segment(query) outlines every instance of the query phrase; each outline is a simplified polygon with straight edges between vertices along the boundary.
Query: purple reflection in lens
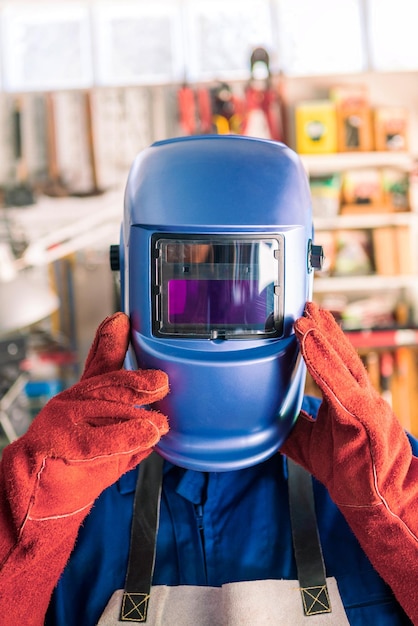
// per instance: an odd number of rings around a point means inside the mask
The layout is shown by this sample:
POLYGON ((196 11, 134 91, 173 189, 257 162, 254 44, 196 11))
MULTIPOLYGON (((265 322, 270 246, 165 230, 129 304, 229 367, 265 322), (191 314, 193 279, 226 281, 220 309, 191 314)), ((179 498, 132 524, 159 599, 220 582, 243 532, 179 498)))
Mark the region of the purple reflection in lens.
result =
POLYGON ((259 293, 259 281, 241 280, 188 280, 180 279, 168 281, 168 320, 170 324, 185 325, 189 324, 220 325, 227 324, 264 326, 267 317, 272 311, 272 303, 268 311, 268 294, 272 289, 266 288, 259 293))

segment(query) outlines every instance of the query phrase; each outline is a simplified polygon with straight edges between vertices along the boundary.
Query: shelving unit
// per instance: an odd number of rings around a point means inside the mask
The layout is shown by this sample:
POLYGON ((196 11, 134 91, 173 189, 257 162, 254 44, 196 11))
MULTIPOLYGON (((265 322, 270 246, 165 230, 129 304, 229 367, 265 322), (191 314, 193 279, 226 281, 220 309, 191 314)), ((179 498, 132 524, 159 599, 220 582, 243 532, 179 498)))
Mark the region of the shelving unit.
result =
MULTIPOLYGON (((355 292, 368 290, 373 291, 388 289, 405 289, 412 290, 417 287, 418 277, 417 258, 410 274, 400 274, 393 276, 371 274, 363 276, 325 277, 318 278, 315 282, 314 290, 317 294, 329 292, 355 292)), ((407 226, 410 230, 410 235, 413 240, 418 241, 418 214, 410 212, 384 213, 353 215, 341 215, 331 218, 315 218, 315 225, 316 232, 327 230, 342 230, 353 229, 370 230, 381 227, 394 226, 407 226)))
MULTIPOLYGON (((418 252, 414 243, 418 241, 418 210, 388 211, 388 207, 373 206, 373 212, 368 212, 365 204, 364 213, 340 214, 334 216, 314 218, 316 242, 321 243, 321 232, 355 230, 370 231, 381 228, 404 227, 408 229, 411 243, 411 263, 408 273, 385 275, 376 273, 343 276, 333 275, 316 277, 314 283, 314 299, 321 303, 341 298, 350 303, 388 296, 394 300, 407 297, 408 303, 412 305, 413 315, 406 327, 397 327, 395 321, 392 328, 359 328, 347 331, 347 336, 360 355, 369 371, 372 382, 382 393, 390 387, 389 397, 395 412, 406 429, 417 435, 418 429, 418 406, 416 401, 418 384, 418 252), (391 371, 383 388, 384 362, 391 364, 391 371)), ((329 176, 349 170, 365 168, 396 168, 410 174, 416 167, 416 160, 412 154, 404 152, 355 152, 313 155, 302 155, 302 160, 310 177, 329 176)), ((308 378, 308 389, 315 393, 315 386, 308 378)))
MULTIPOLYGON (((410 272, 391 276, 386 275, 372 274, 349 276, 322 276, 315 279, 314 286, 314 294, 321 299, 327 294, 344 294, 348 297, 357 297, 389 290, 406 290, 415 312, 415 323, 418 323, 418 254, 413 253, 410 272)), ((300 155, 309 176, 317 177, 341 173, 347 170, 366 168, 381 168, 390 167, 397 168, 410 174, 415 165, 415 158, 408 152, 391 152, 355 152, 309 155, 300 155)), ((399 226, 408 227, 411 238, 411 242, 418 241, 418 213, 414 211, 388 211, 383 206, 381 213, 375 206, 372 213, 363 213, 338 215, 330 217, 314 217, 315 230, 319 241, 321 231, 356 230, 371 230, 384 227, 399 226)))
POLYGON ((418 213, 409 212, 377 213, 367 213, 356 215, 339 215, 335 217, 327 218, 315 218, 315 228, 318 230, 327 230, 335 228, 348 229, 358 228, 365 229, 371 229, 379 227, 394 225, 414 227, 418 220, 418 213))
POLYGON ((328 154, 306 154, 300 156, 310 176, 317 176, 339 172, 349 169, 369 167, 397 167, 406 171, 410 171, 414 164, 414 158, 409 152, 384 152, 373 151, 369 152, 344 152, 328 154))

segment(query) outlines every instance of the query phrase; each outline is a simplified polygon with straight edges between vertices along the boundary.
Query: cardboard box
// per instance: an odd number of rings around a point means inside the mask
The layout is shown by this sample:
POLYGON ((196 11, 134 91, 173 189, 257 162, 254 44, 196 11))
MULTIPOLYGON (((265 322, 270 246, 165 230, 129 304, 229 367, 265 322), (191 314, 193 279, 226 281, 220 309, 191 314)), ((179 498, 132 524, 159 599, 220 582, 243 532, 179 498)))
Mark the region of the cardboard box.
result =
POLYGON ((366 230, 354 230, 340 230, 336 231, 336 250, 334 262, 334 270, 333 274, 336 276, 355 276, 372 274, 374 270, 372 250, 372 240, 370 231, 366 230))
POLYGON ((375 149, 378 151, 404 151, 408 149, 409 139, 409 117, 408 112, 405 108, 399 107, 377 107, 374 111, 374 121, 375 149))
POLYGON ((394 211, 408 211, 410 203, 409 174, 402 169, 390 167, 386 167, 381 170, 383 188, 385 199, 385 203, 391 206, 394 211))
POLYGON ((346 86, 337 86, 331 89, 330 96, 336 107, 337 133, 337 149, 342 152, 349 151, 369 151, 373 149, 373 142, 371 112, 369 102, 368 91, 366 86, 344 85, 346 86))
POLYGON ((334 174, 329 176, 315 177, 316 176, 310 178, 310 187, 312 202, 312 209, 314 218, 319 217, 326 217, 324 218, 334 217, 339 214, 341 187, 341 178, 339 174, 334 174))
POLYGON ((375 269, 377 274, 385 276, 395 276, 398 272, 398 265, 396 245, 395 234, 395 229, 392 225, 385 227, 378 227, 373 230, 373 252, 375 269))
POLYGON ((378 227, 373 230, 373 245, 374 263, 377 274, 386 276, 403 275, 410 275, 414 273, 414 264, 411 241, 411 232, 409 226, 397 225, 396 226, 378 227))
POLYGON ((395 227, 395 246, 397 253, 397 270, 400 275, 410 275, 415 273, 414 260, 412 249, 411 230, 408 226, 399 225, 395 227))
POLYGON ((326 231, 320 231, 316 234, 315 243, 322 246, 324 255, 324 261, 322 269, 315 271, 315 277, 323 277, 332 275, 334 268, 336 249, 336 240, 334 231, 330 230, 326 231))
POLYGON ((347 205, 352 206, 353 210, 351 212, 358 212, 366 213, 377 208, 381 211, 384 210, 385 200, 381 171, 377 168, 362 168, 360 169, 346 170, 343 175, 342 184, 341 201, 344 206, 343 213, 348 212, 347 205))
POLYGON ((296 150, 301 154, 332 153, 337 152, 337 134, 336 113, 335 104, 328 100, 303 101, 296 106, 295 114, 296 130, 296 150))

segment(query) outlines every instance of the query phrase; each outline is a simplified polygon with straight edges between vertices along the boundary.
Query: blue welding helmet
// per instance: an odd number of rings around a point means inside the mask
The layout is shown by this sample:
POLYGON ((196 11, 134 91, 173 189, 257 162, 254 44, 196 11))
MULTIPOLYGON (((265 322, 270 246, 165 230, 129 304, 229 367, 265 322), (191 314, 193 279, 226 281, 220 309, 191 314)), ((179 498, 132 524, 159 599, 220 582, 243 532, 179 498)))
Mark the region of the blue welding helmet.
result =
POLYGON ((158 404, 158 409, 169 417, 170 430, 156 447, 161 456, 178 465, 196 470, 217 471, 240 469, 262 461, 272 455, 283 443, 298 416, 304 391, 305 368, 293 329, 294 320, 302 315, 305 303, 311 297, 313 268, 319 264, 320 250, 312 244, 312 221, 309 185, 303 166, 294 152, 281 143, 235 135, 215 135, 177 138, 155 143, 137 156, 129 174, 125 195, 125 209, 119 250, 123 309, 130 315, 132 327, 131 347, 127 360, 128 368, 159 368, 169 375, 170 394, 158 404))

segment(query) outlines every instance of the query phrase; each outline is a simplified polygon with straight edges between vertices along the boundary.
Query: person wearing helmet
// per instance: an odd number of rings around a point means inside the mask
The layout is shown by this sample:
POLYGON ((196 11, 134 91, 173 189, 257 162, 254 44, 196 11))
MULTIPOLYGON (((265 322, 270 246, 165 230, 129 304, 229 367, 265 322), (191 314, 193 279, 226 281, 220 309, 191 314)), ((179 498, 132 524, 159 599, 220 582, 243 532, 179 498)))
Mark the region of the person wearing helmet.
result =
POLYGON ((0 605, 5 624, 100 625, 131 623, 199 625, 248 624, 418 624, 416 578, 418 567, 418 530, 417 441, 405 433, 390 408, 373 389, 361 361, 331 315, 311 302, 313 270, 321 265, 321 249, 314 245, 309 185, 298 157, 282 143, 239 136, 207 136, 172 139, 154 144, 137 157, 129 175, 120 245, 114 258, 121 274, 122 311, 106 319, 99 327, 79 383, 50 400, 23 437, 6 448, 1 462, 0 537, 0 605), (306 367, 322 391, 322 401, 304 396, 306 367))

